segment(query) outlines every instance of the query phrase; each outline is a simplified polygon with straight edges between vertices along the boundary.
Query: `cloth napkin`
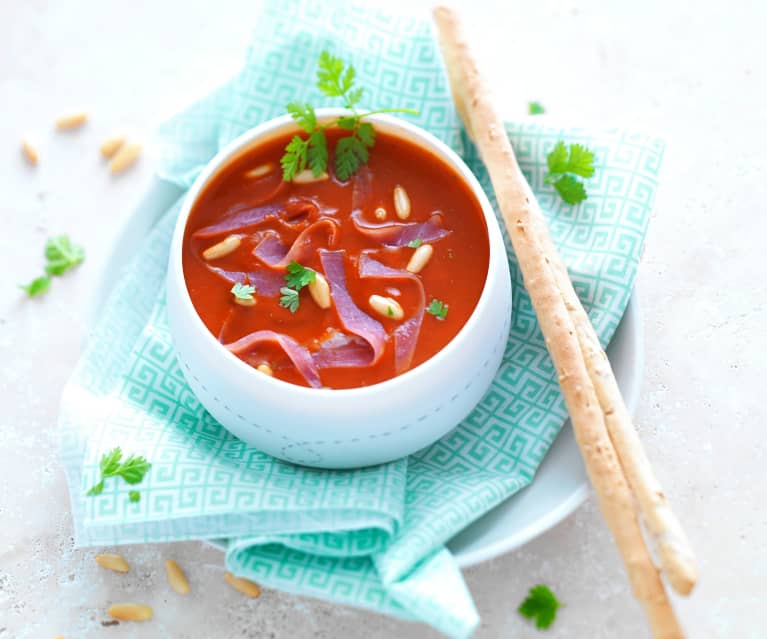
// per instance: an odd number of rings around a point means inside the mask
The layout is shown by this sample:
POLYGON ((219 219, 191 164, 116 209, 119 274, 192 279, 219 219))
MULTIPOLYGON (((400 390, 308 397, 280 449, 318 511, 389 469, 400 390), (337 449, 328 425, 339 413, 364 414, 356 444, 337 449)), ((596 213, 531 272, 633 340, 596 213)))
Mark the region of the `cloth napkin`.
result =
MULTIPOLYGON (((444 544, 461 529, 529 483, 567 416, 562 397, 513 253, 508 250, 514 289, 512 328, 502 365, 487 395, 464 422, 438 442, 411 457, 375 467, 348 471, 326 471, 301 467, 273 459, 232 436, 203 409, 187 385, 174 354, 166 318, 164 287, 170 238, 180 201, 159 220, 130 264, 115 279, 113 291, 66 388, 61 407, 62 456, 69 482, 78 546, 199 539, 226 539, 226 568, 263 585, 423 621, 454 637, 468 637, 478 624, 478 615, 457 566, 444 544), (86 489, 98 481, 100 456, 118 444, 127 453, 145 455, 153 465, 140 487, 141 501, 130 502, 126 483, 110 479, 101 495, 86 497, 86 489)), ((246 130, 283 112, 292 99, 330 105, 314 88, 316 61, 324 48, 355 64, 368 107, 409 107, 421 112, 407 118, 438 136, 460 153, 491 195, 487 175, 457 117, 436 43, 427 18, 398 15, 352 3, 268 0, 240 74, 162 126, 160 176, 186 188, 218 149, 246 130)), ((538 116, 509 122, 507 129, 523 168, 548 218, 549 227, 603 344, 608 343, 629 301, 649 219, 663 147, 659 140, 620 131, 591 131, 557 126, 538 116), (547 154, 559 139, 585 144, 596 153, 596 174, 588 183, 588 199, 577 207, 566 205, 544 181, 547 154)))

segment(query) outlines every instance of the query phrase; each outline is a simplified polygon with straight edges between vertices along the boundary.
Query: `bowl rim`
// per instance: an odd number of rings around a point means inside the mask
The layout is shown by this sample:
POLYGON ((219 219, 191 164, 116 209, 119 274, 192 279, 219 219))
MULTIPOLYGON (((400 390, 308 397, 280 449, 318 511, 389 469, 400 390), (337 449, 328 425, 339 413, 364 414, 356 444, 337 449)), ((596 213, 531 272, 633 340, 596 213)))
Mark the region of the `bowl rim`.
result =
MULTIPOLYGON (((487 273, 481 294, 469 318, 448 343, 430 358, 401 374, 367 386, 341 389, 305 387, 263 374, 224 348, 208 330, 194 307, 187 287, 183 269, 182 248, 186 228, 193 206, 204 189, 226 165, 256 145, 259 139, 282 134, 293 128, 297 134, 301 130, 287 114, 266 121, 246 131, 227 144, 206 164, 186 193, 176 221, 170 247, 168 273, 174 272, 175 277, 166 279, 166 287, 173 281, 180 282, 181 293, 178 297, 184 315, 191 315, 194 331, 224 356, 221 361, 231 362, 233 370, 270 390, 296 394, 297 398, 310 397, 315 401, 321 401, 325 398, 363 399, 383 391, 390 392, 441 365, 455 348, 460 348, 473 332, 485 312, 490 312, 491 292, 497 285, 496 280, 504 273, 503 264, 508 259, 503 238, 494 209, 487 195, 474 174, 459 155, 445 143, 423 128, 399 118, 386 114, 375 114, 365 118, 372 123, 382 125, 387 132, 393 134, 404 133, 408 141, 418 144, 451 166, 467 184, 478 201, 486 224, 489 252, 487 273)), ((319 121, 350 114, 348 109, 331 107, 315 109, 319 121)))

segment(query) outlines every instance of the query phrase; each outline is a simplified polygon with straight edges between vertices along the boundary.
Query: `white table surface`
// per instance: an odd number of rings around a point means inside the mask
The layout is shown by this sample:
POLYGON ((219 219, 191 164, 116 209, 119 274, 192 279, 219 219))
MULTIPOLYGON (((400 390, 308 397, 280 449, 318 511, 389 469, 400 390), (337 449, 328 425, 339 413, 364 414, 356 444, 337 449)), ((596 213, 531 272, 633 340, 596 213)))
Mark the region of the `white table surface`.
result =
MULTIPOLYGON (((223 584, 222 554, 196 542, 122 548, 134 569, 125 577, 96 567, 93 549, 74 550, 67 492, 53 442, 59 394, 78 356, 82 319, 108 244, 152 172, 151 151, 131 173, 113 180, 98 157, 97 146, 107 134, 121 129, 146 142, 158 122, 236 71, 259 9, 253 0, 127 2, 3 0, 0 8, 0 384, 0 638, 49 637, 316 637, 414 638, 437 636, 422 626, 270 591, 250 602, 223 584), (65 231, 87 247, 88 258, 78 272, 56 281, 45 299, 27 301, 14 286, 39 274, 45 237, 65 231), (119 599, 152 603, 157 615, 150 623, 102 627, 108 604, 119 599), (193 593, 184 599, 167 591, 162 559, 176 557, 189 574, 193 593), (83 108, 93 115, 84 130, 64 135, 53 132, 52 120, 68 110, 83 108), (42 163, 33 171, 20 159, 19 142, 26 134, 38 141, 42 163)), ((524 110, 527 100, 541 100, 551 114, 575 123, 621 125, 661 134, 668 142, 659 197, 640 276, 647 345, 646 375, 636 421, 650 457, 700 556, 701 580, 691 599, 674 601, 689 637, 763 638, 767 624, 767 458, 764 445, 767 295, 764 246, 767 235, 767 48, 764 37, 767 4, 756 2, 624 2, 555 0, 504 3, 470 2, 469 29, 500 101, 511 112, 524 110)), ((592 499, 572 517, 520 550, 467 570, 465 575, 483 619, 476 637, 647 637, 644 618, 632 595, 611 537, 592 499), (547 582, 566 604, 550 632, 542 636, 514 612, 528 587, 547 582)))

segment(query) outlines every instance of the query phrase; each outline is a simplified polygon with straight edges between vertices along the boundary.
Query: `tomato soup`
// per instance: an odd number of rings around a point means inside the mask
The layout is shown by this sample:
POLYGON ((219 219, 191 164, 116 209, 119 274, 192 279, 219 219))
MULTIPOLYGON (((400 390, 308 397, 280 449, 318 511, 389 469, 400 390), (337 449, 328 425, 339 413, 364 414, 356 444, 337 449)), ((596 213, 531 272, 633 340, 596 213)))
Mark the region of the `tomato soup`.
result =
MULTIPOLYGON (((457 171, 434 154, 407 140, 379 132, 367 163, 346 182, 335 178, 330 161, 328 171, 317 177, 307 169, 289 182, 283 182, 279 159, 293 134, 275 137, 235 158, 210 181, 194 204, 185 231, 183 250, 184 277, 193 305, 208 330, 230 351, 261 372, 298 385, 339 389, 368 386, 400 375, 438 353, 466 323, 478 301, 487 275, 489 256, 488 232, 479 202, 457 171)), ((329 147, 333 149, 339 131, 327 131, 329 147)))

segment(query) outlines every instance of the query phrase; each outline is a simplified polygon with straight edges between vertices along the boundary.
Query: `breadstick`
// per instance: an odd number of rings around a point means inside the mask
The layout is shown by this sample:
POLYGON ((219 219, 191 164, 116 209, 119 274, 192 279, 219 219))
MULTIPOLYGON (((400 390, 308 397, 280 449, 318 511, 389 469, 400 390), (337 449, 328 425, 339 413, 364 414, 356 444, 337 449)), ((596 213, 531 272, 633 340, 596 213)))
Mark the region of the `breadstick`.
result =
POLYGON ((636 499, 644 522, 655 547, 663 571, 675 591, 687 596, 697 582, 697 571, 695 558, 686 536, 668 501, 647 457, 622 396, 607 356, 602 348, 597 335, 572 285, 566 267, 557 252, 541 216, 537 218, 537 232, 568 311, 574 322, 582 354, 604 415, 608 431, 629 484, 636 499))
POLYGON ((628 573, 635 595, 645 608, 654 637, 668 639, 683 637, 662 583, 645 544, 633 505, 633 499, 608 433, 593 383, 590 378, 575 330, 575 326, 560 292, 541 243, 536 236, 539 226, 535 221, 541 214, 536 200, 519 167, 505 132, 503 121, 495 111, 462 35, 456 14, 449 9, 438 7, 434 14, 455 100, 488 170, 509 235, 548 348, 556 367, 566 403, 590 479, 594 487, 604 516, 614 536, 628 573))

